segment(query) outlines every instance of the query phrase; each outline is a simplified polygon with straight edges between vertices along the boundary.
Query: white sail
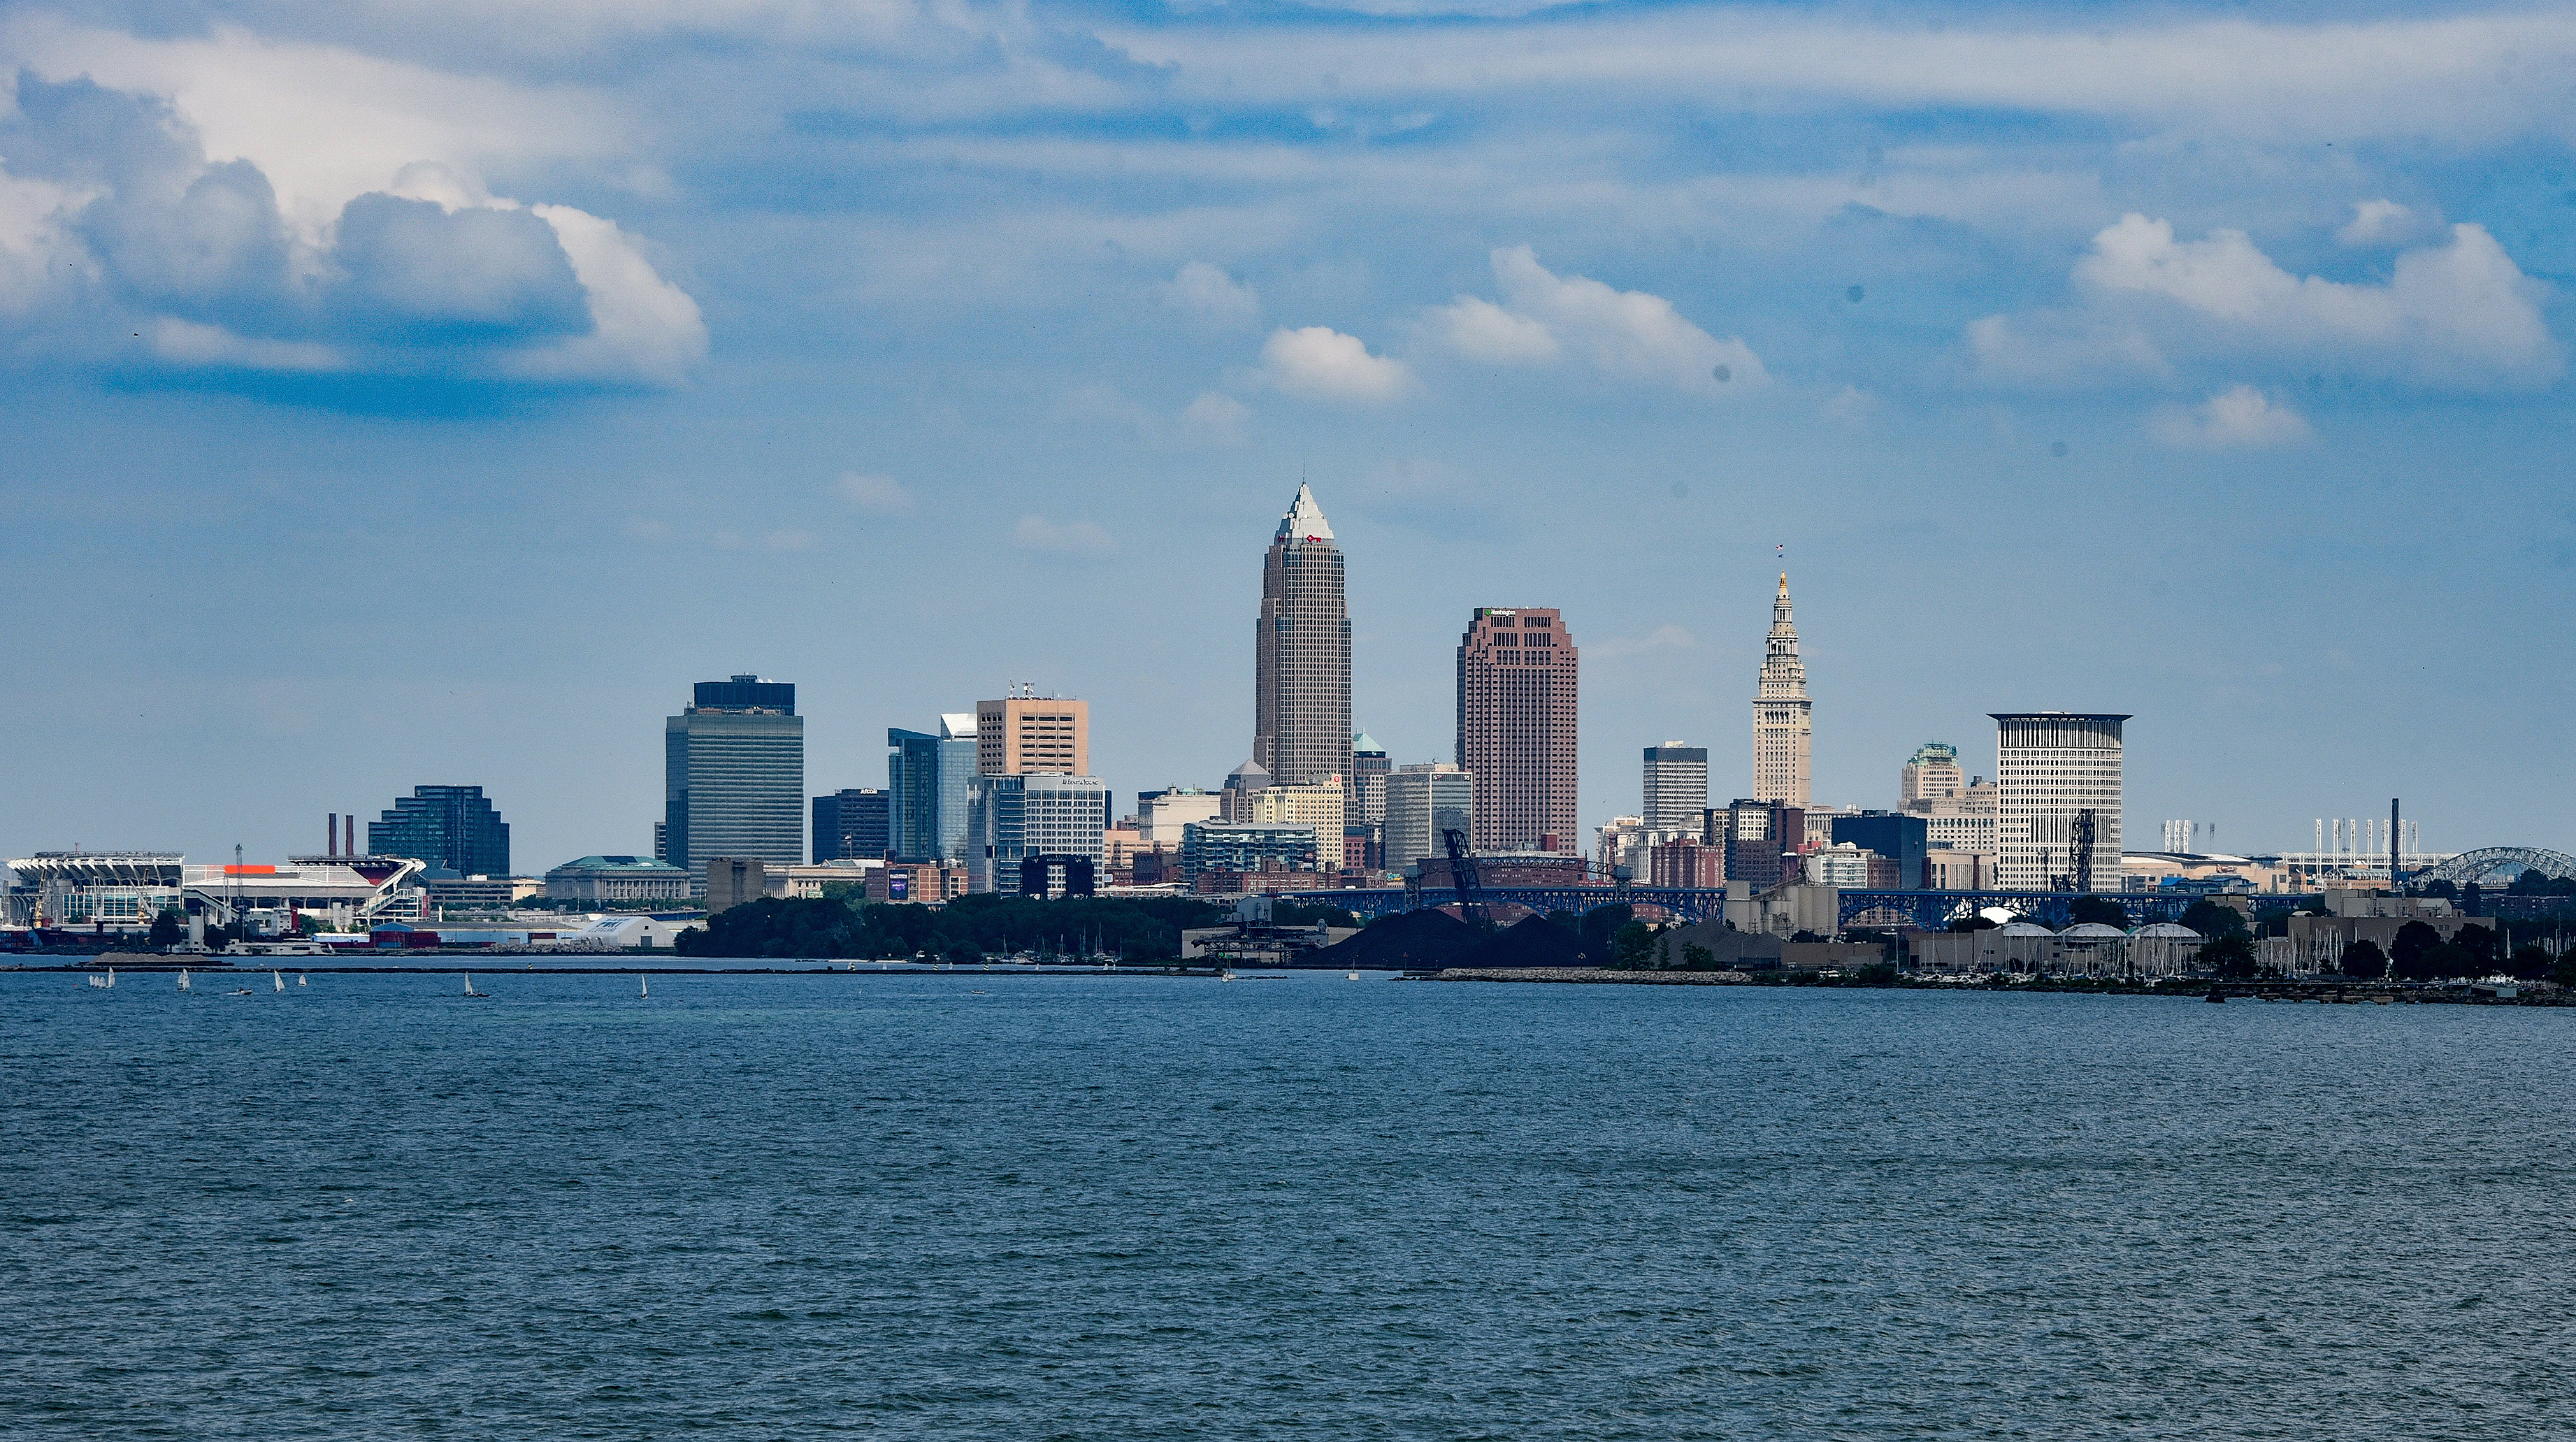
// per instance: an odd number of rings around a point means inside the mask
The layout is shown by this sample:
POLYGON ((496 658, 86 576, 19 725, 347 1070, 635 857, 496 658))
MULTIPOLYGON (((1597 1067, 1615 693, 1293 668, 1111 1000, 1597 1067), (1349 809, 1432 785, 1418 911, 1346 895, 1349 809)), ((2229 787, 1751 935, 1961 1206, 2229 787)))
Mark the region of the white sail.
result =
POLYGON ((189 990, 191 985, 189 971, 183 967, 178 978, 177 987, 181 990, 189 990))
POLYGON ((273 990, 281 992, 285 989, 282 979, 282 974, 276 970, 272 970, 273 990))
POLYGON ((107 969, 107 978, 105 984, 109 989, 115 987, 115 973, 112 966, 107 969))
POLYGON ((639 995, 645 997, 649 997, 649 981, 644 977, 639 974, 639 995))
POLYGON ((304 987, 308 985, 308 978, 304 973, 299 973, 298 987, 304 987))

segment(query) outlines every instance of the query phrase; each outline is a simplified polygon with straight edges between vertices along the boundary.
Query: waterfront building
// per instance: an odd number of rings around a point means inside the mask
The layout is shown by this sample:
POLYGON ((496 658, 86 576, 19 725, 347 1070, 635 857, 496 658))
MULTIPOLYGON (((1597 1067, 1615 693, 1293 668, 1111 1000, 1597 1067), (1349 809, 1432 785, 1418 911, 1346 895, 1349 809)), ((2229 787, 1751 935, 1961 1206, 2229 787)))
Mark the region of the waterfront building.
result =
POLYGON ((1892 862, 1894 871, 1892 886, 1911 890, 1928 887, 1926 857, 1929 850, 1929 829, 1926 817, 1897 811, 1863 811, 1855 815, 1833 817, 1829 841, 1836 846, 1849 843, 1892 862))
POLYGON ((1959 763, 1955 747, 1945 743, 1926 743, 1916 749, 1901 771, 1899 809, 1915 810, 1919 803, 1961 798, 1969 782, 1959 763))
POLYGON ((1183 879, 1194 887, 1202 876, 1210 872, 1243 873, 1290 871, 1312 872, 1319 869, 1316 835, 1313 826, 1282 822, 1237 823, 1196 822, 1185 825, 1179 863, 1183 879))
POLYGON ((1350 819, 1354 823, 1375 825, 1384 821, 1384 780, 1391 770, 1389 753, 1364 732, 1353 736, 1353 774, 1355 813, 1350 819))
POLYGON ((1573 849, 1576 825, 1578 653, 1556 609, 1477 608, 1456 650, 1456 762, 1474 778, 1473 846, 1479 851, 1573 849))
POLYGON ((1252 759, 1272 777, 1292 782, 1351 774, 1351 629, 1346 608, 1344 558, 1309 488, 1301 482, 1291 506, 1280 523, 1264 559, 1262 599, 1256 634, 1256 728, 1252 759))
POLYGON ((505 876, 509 874, 509 829, 478 786, 421 785, 409 797, 400 797, 368 827, 368 854, 420 859, 428 867, 466 875, 505 876))
POLYGON ((882 859, 891 847, 890 793, 884 789, 856 788, 812 798, 812 859, 818 863, 844 859, 882 859))
POLYGON ((1641 818, 1645 826, 1659 831, 1678 832, 1699 829, 1709 805, 1708 753, 1705 747, 1691 747, 1677 740, 1643 748, 1643 799, 1641 818))
POLYGON ((1384 840, 1384 869, 1400 872, 1429 856, 1446 856, 1440 832, 1453 828, 1473 835, 1472 822, 1476 800, 1474 778, 1461 767, 1446 762, 1404 765, 1388 775, 1384 840))
POLYGON ((554 868, 545 874, 545 894, 549 900, 586 901, 684 900, 692 894, 692 878, 688 871, 656 858, 621 854, 584 856, 554 868))
POLYGON ((1812 711, 1792 617, 1789 587, 1784 571, 1780 577, 1754 705, 1754 798, 1763 801, 1779 801, 1803 807, 1810 799, 1812 711))
POLYGON ((697 683, 690 707, 666 720, 666 806, 663 859, 698 875, 716 855, 790 865, 804 861, 806 812, 802 718, 795 713, 795 686, 738 673, 726 681, 697 683))
POLYGON ((967 856, 973 778, 980 773, 980 747, 975 713, 941 713, 937 732, 888 729, 888 780, 890 849, 902 860, 963 866, 967 856))
POLYGON ((2093 824, 2090 851, 2094 890, 2118 890, 2121 882, 2123 781, 2122 728, 2126 714, 2032 712, 1991 713, 1998 726, 1999 813, 1996 883, 2003 890, 2046 890, 2059 883, 2075 886, 2080 820, 2089 811, 2093 824))
POLYGON ((1067 698, 1038 697, 1032 687, 1014 686, 1007 698, 977 702, 974 734, 978 749, 978 773, 983 775, 1045 773, 1080 775, 1089 773, 1087 701, 1067 698))
POLYGON ((1103 841, 1111 801, 1106 783, 1091 775, 1031 774, 976 776, 972 782, 967 864, 971 891, 1017 893, 1023 877, 1023 863, 1033 857, 1081 859, 1097 873, 1103 863, 1103 841))
POLYGON ((867 899, 872 902, 921 903, 943 903, 969 893, 970 878, 965 868, 933 862, 895 861, 867 872, 867 899))

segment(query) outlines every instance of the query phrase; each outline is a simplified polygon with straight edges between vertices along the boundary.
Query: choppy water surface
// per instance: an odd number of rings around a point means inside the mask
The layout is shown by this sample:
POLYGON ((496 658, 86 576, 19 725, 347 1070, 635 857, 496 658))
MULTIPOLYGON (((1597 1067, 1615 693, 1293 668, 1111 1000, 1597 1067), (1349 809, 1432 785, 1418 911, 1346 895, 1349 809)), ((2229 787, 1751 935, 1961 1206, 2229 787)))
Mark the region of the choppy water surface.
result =
POLYGON ((112 992, 60 975, 0 975, 1 1434, 93 1438, 501 1437, 1761 1437, 2522 1438, 2568 1434, 2576 1011, 2194 1003, 2127 998, 1162 978, 658 977, 647 1001, 628 977, 498 975, 470 1002, 444 977, 317 976, 309 988, 238 998, 129 973, 112 992))

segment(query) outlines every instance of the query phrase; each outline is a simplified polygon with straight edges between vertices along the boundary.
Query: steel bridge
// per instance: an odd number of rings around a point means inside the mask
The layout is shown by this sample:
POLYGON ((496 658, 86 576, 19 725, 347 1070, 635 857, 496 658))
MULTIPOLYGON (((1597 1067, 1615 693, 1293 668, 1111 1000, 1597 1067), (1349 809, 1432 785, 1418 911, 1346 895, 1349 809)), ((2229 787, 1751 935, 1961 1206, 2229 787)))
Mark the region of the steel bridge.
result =
POLYGON ((2518 876, 2521 870, 2535 869, 2554 879, 2576 878, 2576 857, 2541 848, 2511 847, 2491 847, 2458 854, 2432 867, 2407 873, 2405 878, 2408 883, 2426 883, 2436 880, 2447 880, 2460 884, 2476 881, 2500 870, 2512 867, 2518 876))
MULTIPOLYGON (((1840 926, 1910 926, 1942 931, 1954 918, 2001 906, 2058 930, 2069 924, 2074 892, 1949 891, 1848 889, 1838 893, 1840 926)), ((1483 888, 1486 902, 1512 902, 1539 912, 1582 911, 1611 904, 1655 905, 1690 923, 1721 917, 1725 889, 1646 886, 1503 886, 1483 888)), ((1454 888, 1422 887, 1415 902, 1400 888, 1320 891, 1282 894, 1281 900, 1345 908, 1364 919, 1460 902, 1454 888)), ((2123 892, 2098 894, 2121 907, 2132 926, 2178 919, 2201 895, 2123 892)), ((2311 895, 2262 895, 2257 904, 2295 909, 2322 899, 2311 895)))

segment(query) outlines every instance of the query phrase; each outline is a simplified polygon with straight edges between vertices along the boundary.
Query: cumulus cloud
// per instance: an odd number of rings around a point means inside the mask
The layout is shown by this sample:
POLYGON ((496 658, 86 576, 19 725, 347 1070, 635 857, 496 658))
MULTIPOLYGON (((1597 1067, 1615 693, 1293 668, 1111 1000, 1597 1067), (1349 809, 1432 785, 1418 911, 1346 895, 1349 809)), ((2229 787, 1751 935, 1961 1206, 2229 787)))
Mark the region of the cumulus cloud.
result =
POLYGON ((2314 434, 2306 420, 2287 406, 2276 404, 2262 391, 2251 385, 2236 385, 2187 410, 2177 406, 2162 408, 2149 421, 2150 430, 2161 440, 2172 445, 2209 449, 2274 447, 2304 440, 2314 434))
POLYGON ((1411 369, 1401 361, 1371 354, 1361 340, 1325 326, 1296 329, 1280 328, 1270 335, 1261 349, 1262 373, 1267 382, 1286 392, 1314 398, 1372 404, 1391 402, 1407 394, 1415 385, 1411 369))
POLYGON ((2541 292, 2483 227, 2451 225, 2439 243, 2400 252, 2386 282, 2348 282, 2293 275, 2272 261, 2241 231, 2221 229, 2200 240, 2178 239, 2170 222, 2132 213, 2100 232, 2073 270, 2075 304, 2060 311, 1984 318, 1969 327, 1968 342, 1981 368, 2004 378, 2057 379, 2108 368, 2170 373, 2177 359, 2250 356, 2354 368, 2427 385, 2471 389, 2543 385, 2559 373, 2563 357, 2539 310, 2541 292))
POLYGON ((1062 524, 1034 514, 1023 514, 1013 532, 1013 542, 1022 549, 1043 553, 1089 555, 1106 554, 1116 549, 1116 542, 1106 531, 1092 522, 1079 520, 1062 524))
POLYGON ((408 167, 386 179, 409 196, 382 189, 352 195, 314 236, 291 223, 265 171, 248 159, 211 160, 197 132, 164 97, 113 90, 84 77, 56 83, 21 73, 14 111, 0 117, 0 308, 22 353, 132 364, 132 352, 100 345, 100 337, 149 336, 145 353, 161 366, 180 368, 673 385, 704 352, 706 336, 695 302, 665 280, 613 223, 577 210, 492 198, 442 166, 408 167))
POLYGON ((2384 198, 2354 203, 2354 219, 2337 231, 2337 239, 2346 246, 2365 247, 2403 245, 2439 239, 2444 227, 2437 212, 2415 209, 2384 198))
POLYGON ((1242 444, 1243 427, 1251 412, 1240 400, 1217 390, 1200 393, 1174 416, 1155 411, 1103 382, 1079 387, 1065 398, 1057 413, 1071 420, 1105 422, 1130 427, 1140 439, 1158 446, 1184 448, 1242 444))
POLYGON ((1237 281, 1218 266, 1202 261, 1190 261, 1162 289, 1167 302, 1215 324, 1247 328, 1258 320, 1261 305, 1255 292, 1247 285, 1237 281))
POLYGON ((1679 314, 1667 299, 1643 291, 1621 291, 1583 276, 1558 276, 1540 264, 1529 246, 1494 249, 1489 259, 1504 300, 1500 303, 1469 295, 1431 312, 1434 331, 1456 354, 1488 364, 1544 364, 1572 354, 1608 376, 1666 385, 1699 395, 1736 395, 1768 383, 1760 358, 1739 340, 1715 338, 1679 314))
POLYGON ((912 510, 915 501, 908 489, 889 476, 846 471, 834 482, 834 489, 848 502, 860 510, 883 514, 901 514, 912 510))

